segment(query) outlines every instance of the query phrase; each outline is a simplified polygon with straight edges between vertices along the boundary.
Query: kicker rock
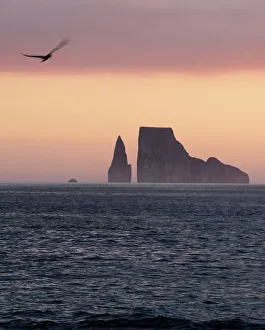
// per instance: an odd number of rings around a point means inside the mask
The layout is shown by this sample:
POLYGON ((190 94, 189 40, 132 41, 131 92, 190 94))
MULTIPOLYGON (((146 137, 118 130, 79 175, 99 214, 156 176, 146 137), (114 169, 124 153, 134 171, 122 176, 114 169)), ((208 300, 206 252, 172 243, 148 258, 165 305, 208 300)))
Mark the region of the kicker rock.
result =
POLYGON ((190 158, 187 152, 181 143, 176 140, 172 128, 140 127, 138 142, 137 174, 137 182, 148 183, 157 183, 186 182, 191 182, 190 158))
POLYGON ((108 171, 108 182, 118 182, 122 183, 123 182, 131 182, 131 165, 128 164, 127 159, 127 155, 125 150, 125 146, 120 136, 117 139, 114 151, 113 159, 110 167, 108 171))
POLYGON ((172 128, 140 127, 138 142, 137 177, 138 182, 144 183, 249 183, 249 179, 248 175, 237 168, 229 165, 225 165, 215 158, 211 157, 206 162, 200 159, 189 156, 182 144, 176 140, 172 128))

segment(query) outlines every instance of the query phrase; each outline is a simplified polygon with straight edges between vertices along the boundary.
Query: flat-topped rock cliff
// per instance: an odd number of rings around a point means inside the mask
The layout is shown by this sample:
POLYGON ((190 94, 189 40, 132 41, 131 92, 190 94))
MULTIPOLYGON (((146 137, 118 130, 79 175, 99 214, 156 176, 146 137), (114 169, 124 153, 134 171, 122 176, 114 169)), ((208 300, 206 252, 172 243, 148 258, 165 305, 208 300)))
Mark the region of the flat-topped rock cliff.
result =
POLYGON ((140 131, 138 141, 137 175, 138 182, 151 182, 155 183, 164 182, 190 182, 190 158, 183 145, 176 140, 172 128, 166 128, 140 127, 140 131))
POLYGON ((210 157, 206 162, 200 159, 196 158, 190 156, 181 143, 177 141, 171 128, 149 127, 140 127, 138 142, 137 177, 137 182, 156 183, 249 183, 249 176, 236 167, 224 164, 214 157, 210 157))
POLYGON ((108 171, 108 182, 121 182, 119 183, 126 182, 131 182, 131 165, 128 164, 126 151, 125 150, 125 146, 120 136, 117 139, 114 151, 113 159, 110 167, 108 171))

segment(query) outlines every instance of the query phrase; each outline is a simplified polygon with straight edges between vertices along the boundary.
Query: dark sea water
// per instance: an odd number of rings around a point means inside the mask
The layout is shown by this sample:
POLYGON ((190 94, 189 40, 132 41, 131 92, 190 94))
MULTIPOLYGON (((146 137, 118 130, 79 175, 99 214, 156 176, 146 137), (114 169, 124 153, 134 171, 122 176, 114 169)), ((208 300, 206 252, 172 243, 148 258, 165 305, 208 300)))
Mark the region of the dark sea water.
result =
POLYGON ((0 329, 206 329, 265 329, 265 186, 195 185, 83 185, 79 184, 53 185, 15 185, 1 184, 0 192, 0 329))

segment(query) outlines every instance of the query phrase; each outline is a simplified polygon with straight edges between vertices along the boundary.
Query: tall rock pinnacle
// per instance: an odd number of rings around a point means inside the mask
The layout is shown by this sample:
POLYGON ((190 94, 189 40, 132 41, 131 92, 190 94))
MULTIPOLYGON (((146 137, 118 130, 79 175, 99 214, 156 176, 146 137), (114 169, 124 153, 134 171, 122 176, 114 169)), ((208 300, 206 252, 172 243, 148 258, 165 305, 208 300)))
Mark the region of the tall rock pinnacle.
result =
POLYGON ((120 136, 117 139, 114 151, 113 159, 110 167, 108 171, 108 182, 131 182, 131 165, 128 164, 126 151, 125 150, 125 146, 120 136))

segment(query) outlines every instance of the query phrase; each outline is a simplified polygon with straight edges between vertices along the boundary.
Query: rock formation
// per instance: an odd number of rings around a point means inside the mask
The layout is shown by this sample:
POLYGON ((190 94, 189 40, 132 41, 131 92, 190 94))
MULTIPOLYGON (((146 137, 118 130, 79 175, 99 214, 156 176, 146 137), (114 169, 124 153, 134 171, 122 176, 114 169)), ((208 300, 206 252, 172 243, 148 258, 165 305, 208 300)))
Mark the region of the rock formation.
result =
POLYGON ((138 182, 190 182, 190 157, 182 145, 175 138, 171 128, 163 128, 141 127, 138 142, 137 176, 138 182))
POLYGON ((124 144, 120 136, 117 139, 114 151, 113 159, 110 167, 108 171, 108 182, 131 182, 131 165, 128 165, 127 159, 127 155, 126 153, 124 144))
POLYGON ((213 157, 208 158, 206 162, 200 159, 191 157, 191 166, 192 182, 207 183, 249 183, 249 179, 248 175, 237 168, 229 165, 224 164, 217 159, 213 157))
POLYGON ((74 178, 71 179, 67 182, 72 183, 77 183, 78 181, 74 178))
POLYGON ((140 127, 138 142, 137 177, 138 182, 161 183, 249 183, 249 179, 248 175, 237 168, 229 165, 225 165, 215 158, 211 157, 206 162, 200 159, 189 156, 189 155, 181 143, 177 141, 171 128, 140 127))

